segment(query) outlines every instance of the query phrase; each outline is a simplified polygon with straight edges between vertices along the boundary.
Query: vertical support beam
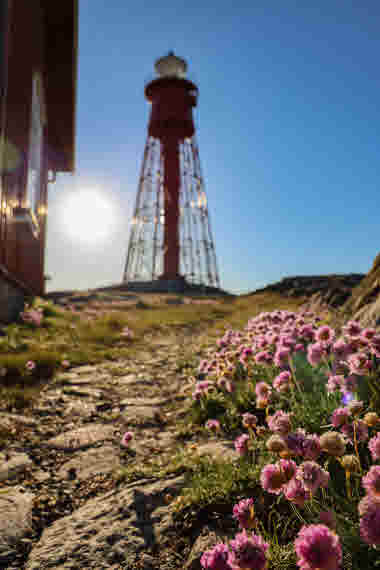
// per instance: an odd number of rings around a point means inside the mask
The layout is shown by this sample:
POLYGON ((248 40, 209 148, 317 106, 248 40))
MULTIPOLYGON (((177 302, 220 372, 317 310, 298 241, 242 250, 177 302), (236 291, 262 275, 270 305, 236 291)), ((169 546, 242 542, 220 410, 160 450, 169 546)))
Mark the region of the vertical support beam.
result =
POLYGON ((179 275, 179 259, 180 255, 179 246, 179 201, 180 179, 180 167, 179 144, 177 137, 167 137, 162 141, 163 145, 164 167, 164 187, 165 191, 164 202, 165 221, 164 232, 164 272, 161 278, 168 279, 176 279, 179 275))

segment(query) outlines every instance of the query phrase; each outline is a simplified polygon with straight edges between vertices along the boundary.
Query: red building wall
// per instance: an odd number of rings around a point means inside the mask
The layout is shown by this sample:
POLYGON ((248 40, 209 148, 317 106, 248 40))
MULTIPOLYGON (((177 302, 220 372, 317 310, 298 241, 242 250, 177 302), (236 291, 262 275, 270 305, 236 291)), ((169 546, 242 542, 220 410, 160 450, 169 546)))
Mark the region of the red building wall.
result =
MULTIPOLYGON (((13 0, 7 3, 9 8, 8 21, 8 31, 6 39, 5 52, 7 59, 5 110, 4 149, 5 160, 2 177, 3 211, 5 204, 6 216, 2 215, 1 240, 1 257, 0 262, 12 276, 23 283, 31 293, 42 294, 44 289, 44 276, 45 213, 38 216, 39 231, 33 234, 28 224, 16 223, 11 213, 12 206, 25 205, 31 114, 33 72, 39 71, 45 76, 45 32, 43 8, 40 1, 13 0)), ((45 144, 40 193, 37 205, 46 207, 47 189, 47 174, 48 162, 46 154, 47 148, 45 144)))

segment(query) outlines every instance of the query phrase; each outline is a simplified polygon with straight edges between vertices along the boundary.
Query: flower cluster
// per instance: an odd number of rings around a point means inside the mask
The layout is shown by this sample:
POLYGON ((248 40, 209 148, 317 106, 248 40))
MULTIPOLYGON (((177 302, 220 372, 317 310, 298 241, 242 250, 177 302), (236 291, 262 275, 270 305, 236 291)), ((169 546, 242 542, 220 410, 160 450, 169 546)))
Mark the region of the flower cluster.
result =
POLYGON ((306 501, 312 498, 316 493, 320 487, 327 487, 329 482, 329 474, 317 463, 313 461, 308 461, 301 463, 299 467, 293 460, 286 460, 282 459, 274 464, 267 464, 261 472, 260 481, 263 489, 270 493, 277 494, 283 493, 286 499, 302 507, 306 501))
POLYGON ((229 544, 221 543, 216 544, 213 548, 203 553, 200 561, 202 568, 210 570, 266 570, 268 567, 268 562, 267 552, 269 548, 269 544, 263 540, 261 536, 247 531, 255 525, 253 499, 246 499, 235 505, 233 509, 233 517, 238 521, 239 525, 243 530, 235 535, 234 539, 229 542, 229 544))
POLYGON ((366 495, 359 504, 358 509, 360 516, 361 514, 360 525, 360 534, 362 539, 369 544, 375 546, 380 546, 380 466, 372 466, 365 477, 362 480, 362 484, 367 493, 366 495))
POLYGON ((43 317, 43 308, 31 308, 26 304, 24 311, 20 313, 20 317, 24 323, 30 324, 35 327, 39 327, 42 325, 43 317))
POLYGON ((316 525, 303 526, 300 531, 294 543, 294 545, 298 560, 298 566, 303 570, 341 570, 342 552, 338 536, 326 526, 322 524, 314 524, 316 525))
POLYGON ((120 334, 120 337, 126 339, 132 339, 134 336, 134 334, 132 330, 127 326, 125 326, 122 330, 120 334))
MULTIPOLYGON (((220 542, 202 554, 200 561, 202 568, 209 570, 264 570, 268 569, 269 553, 269 545, 261 536, 249 531, 255 525, 253 503, 253 499, 246 499, 235 505, 233 509, 233 516, 238 522, 241 529, 229 543, 220 542)), ((328 516, 323 517, 329 522, 329 526, 321 524, 304 525, 300 530, 294 542, 294 547, 297 558, 297 565, 303 570, 340 570, 342 559, 342 550, 339 538, 333 529, 334 521, 332 513, 320 513, 328 516)))
MULTIPOLYGON (((342 563, 342 551, 338 534, 341 522, 330 509, 335 498, 336 482, 326 469, 344 469, 346 480, 346 494, 350 502, 357 501, 361 527, 355 526, 363 541, 370 546, 380 547, 380 466, 372 464, 380 460, 379 378, 380 366, 380 336, 374 329, 364 328, 356 321, 348 321, 339 336, 334 329, 306 310, 297 313, 285 310, 262 313, 249 321, 244 331, 228 330, 217 342, 217 350, 210 351, 199 367, 200 376, 193 395, 196 400, 209 398, 211 394, 222 392, 221 398, 227 402, 232 392, 230 414, 241 413, 241 424, 248 432, 235 437, 235 448, 239 455, 253 462, 263 453, 271 452, 277 457, 263 467, 260 473, 260 486, 277 501, 281 496, 292 504, 292 510, 305 509, 306 519, 312 512, 316 515, 315 524, 303 525, 294 543, 298 566, 305 570, 339 570, 342 563), (308 391, 320 398, 322 392, 327 411, 319 426, 300 410, 308 391), (360 482, 366 494, 360 502, 360 482), (309 426, 307 431, 300 418, 305 418, 309 426), (242 409, 244 400, 241 395, 246 399, 246 413, 242 409), (262 443, 256 436, 267 435, 262 443), (314 512, 319 504, 320 514, 314 512), (311 383, 319 383, 316 390, 311 383), (249 456, 250 449, 256 451, 249 456), (337 406, 338 397, 342 403, 337 406)), ((260 527, 251 499, 243 499, 234 507, 233 516, 242 531, 227 545, 221 544, 204 554, 203 568, 267 568, 268 551, 260 546, 261 537, 248 534, 252 529, 260 527)), ((212 424, 207 423, 210 430, 219 431, 212 424)), ((323 410, 319 402, 319 413, 323 410)), ((224 424, 228 432, 228 421, 224 424)))

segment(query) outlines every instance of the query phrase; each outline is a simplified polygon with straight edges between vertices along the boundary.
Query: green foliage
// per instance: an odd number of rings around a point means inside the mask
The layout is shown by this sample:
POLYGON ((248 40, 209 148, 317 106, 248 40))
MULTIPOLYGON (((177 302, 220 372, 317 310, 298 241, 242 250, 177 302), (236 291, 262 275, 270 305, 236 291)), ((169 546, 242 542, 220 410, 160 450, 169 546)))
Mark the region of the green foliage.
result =
POLYGON ((212 392, 201 399, 201 403, 193 402, 188 413, 190 422, 198 424, 204 424, 209 419, 221 419, 224 415, 228 406, 225 396, 221 393, 212 392))
POLYGON ((368 570, 376 568, 380 568, 380 560, 379 551, 373 548, 369 548, 359 537, 357 531, 357 526, 356 528, 352 525, 350 532, 342 536, 342 540, 345 557, 345 563, 344 568, 355 570, 361 569, 368 570))
POLYGON ((326 431, 326 427, 330 422, 331 413, 338 407, 340 400, 340 395, 336 394, 328 395, 324 387, 316 381, 311 390, 295 394, 296 402, 291 408, 293 415, 294 425, 302 427, 309 433, 313 433, 320 434, 326 431))
POLYGON ((237 498, 249 494, 257 494, 260 490, 257 483, 262 463, 254 465, 244 459, 238 462, 220 461, 214 461, 210 458, 206 456, 201 456, 195 461, 190 474, 188 483, 183 492, 183 496, 187 505, 190 504, 202 506, 209 504, 222 502, 232 506, 237 498))
POLYGON ((271 542, 270 553, 269 570, 298 570, 299 568, 296 563, 296 557, 293 545, 292 543, 284 545, 279 544, 274 541, 271 542))
POLYGON ((55 352, 39 351, 35 350, 27 353, 0 355, 0 368, 4 370, 4 375, 0 377, 0 383, 5 386, 12 385, 17 382, 27 386, 40 383, 41 381, 52 377, 60 362, 61 358, 59 354, 55 352), (33 361, 36 366, 30 373, 26 369, 26 362, 33 361))

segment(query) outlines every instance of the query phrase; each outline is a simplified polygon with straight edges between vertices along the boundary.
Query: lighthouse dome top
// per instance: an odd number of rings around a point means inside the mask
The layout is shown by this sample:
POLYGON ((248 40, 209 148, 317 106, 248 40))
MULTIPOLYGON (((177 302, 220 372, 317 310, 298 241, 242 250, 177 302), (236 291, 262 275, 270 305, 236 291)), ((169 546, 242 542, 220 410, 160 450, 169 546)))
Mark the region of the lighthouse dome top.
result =
POLYGON ((157 74, 161 77, 172 77, 185 78, 187 69, 187 64, 185 60, 175 55, 174 52, 169 52, 169 54, 156 60, 154 68, 157 74))

